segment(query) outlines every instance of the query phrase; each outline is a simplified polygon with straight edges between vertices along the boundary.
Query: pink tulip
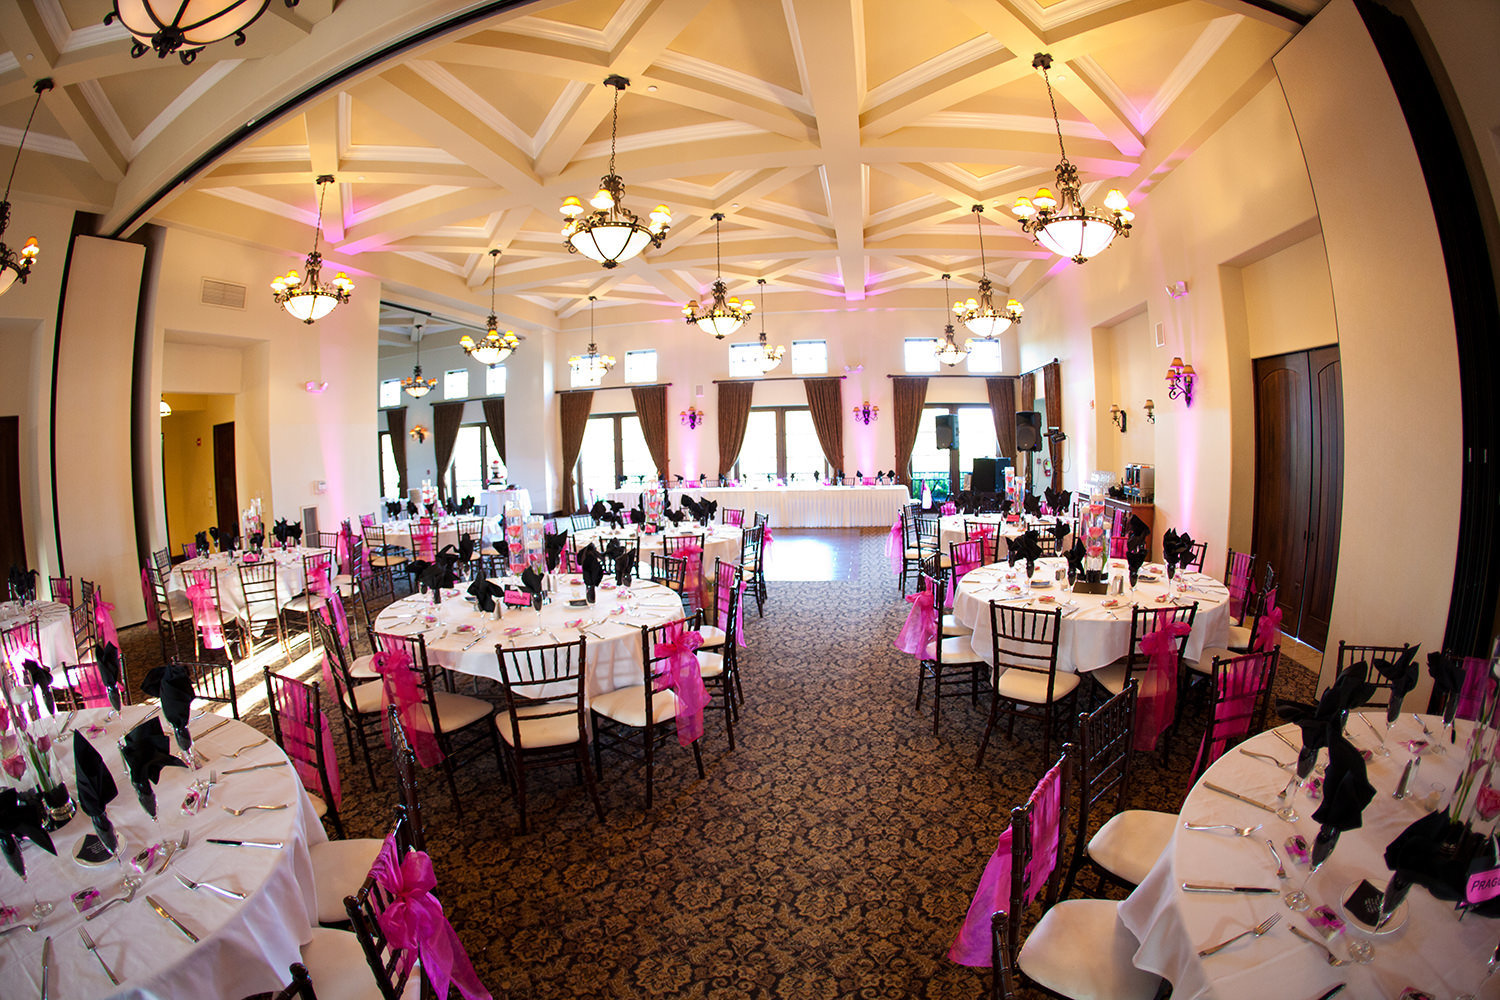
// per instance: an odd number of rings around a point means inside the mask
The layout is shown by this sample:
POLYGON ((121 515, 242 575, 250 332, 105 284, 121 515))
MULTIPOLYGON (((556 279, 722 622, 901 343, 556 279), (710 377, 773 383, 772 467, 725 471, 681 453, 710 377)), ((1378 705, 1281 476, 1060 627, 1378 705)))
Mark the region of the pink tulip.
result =
POLYGON ((23 776, 26 767, 25 762, 20 754, 16 754, 0 760, 0 767, 12 778, 18 780, 23 776))

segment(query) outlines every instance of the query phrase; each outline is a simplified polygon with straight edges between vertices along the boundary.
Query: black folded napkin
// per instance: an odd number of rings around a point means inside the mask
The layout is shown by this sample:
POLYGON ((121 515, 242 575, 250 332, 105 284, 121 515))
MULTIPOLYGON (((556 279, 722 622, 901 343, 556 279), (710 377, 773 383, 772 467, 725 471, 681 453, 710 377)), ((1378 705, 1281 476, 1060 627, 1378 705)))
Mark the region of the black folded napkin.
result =
POLYGON ((568 534, 567 530, 556 534, 544 532, 545 563, 549 572, 555 572, 559 563, 562 552, 567 543, 568 534))
POLYGON ((466 532, 460 535, 458 549, 459 562, 466 565, 471 560, 475 550, 476 542, 470 534, 466 532))
POLYGON ((1375 797, 1375 790, 1368 780, 1365 760, 1361 751, 1336 731, 1329 745, 1329 763, 1324 776, 1323 800, 1312 814, 1314 820, 1326 827, 1331 827, 1341 832, 1359 828, 1362 824, 1362 811, 1375 797))
POLYGON ((596 588, 603 578, 604 574, 604 567, 597 550, 593 544, 588 544, 580 553, 579 558, 581 575, 586 588, 586 598, 589 603, 594 603, 596 596, 596 588))
POLYGON ((25 870, 18 841, 22 837, 31 841, 54 856, 56 850, 51 838, 43 826, 44 816, 40 798, 30 795, 23 797, 16 789, 8 788, 0 792, 0 848, 13 869, 24 878, 25 870))
POLYGON ((287 531, 287 536, 290 541, 297 544, 301 543, 303 535, 303 525, 299 522, 288 524, 287 531))
POLYGON ((55 703, 51 686, 52 674, 36 661, 28 659, 23 664, 23 672, 26 681, 33 686, 35 693, 39 694, 48 715, 55 714, 55 703))
MULTIPOLYGON (((1477 868, 1494 868, 1490 847, 1482 833, 1471 831, 1452 820, 1446 811, 1437 811, 1426 815, 1410 825, 1389 844, 1384 854, 1385 864, 1393 873, 1382 909, 1383 913, 1392 913, 1411 884, 1424 886, 1437 900, 1460 901, 1464 899, 1468 881, 1477 868)), ((1500 896, 1467 908, 1484 917, 1500 917, 1500 896)))
POLYGON ((1008 539, 1008 563, 1013 566, 1017 559, 1024 559, 1028 578, 1034 574, 1036 561, 1042 556, 1038 533, 1033 529, 1027 531, 1017 538, 1008 539))
POLYGON ((1129 520, 1127 530, 1127 536, 1131 539, 1141 538, 1142 539, 1149 539, 1151 531, 1150 527, 1137 515, 1132 513, 1129 520))
POLYGON ((1127 543, 1126 559, 1131 587, 1137 586, 1140 570, 1146 560, 1147 550, 1143 539, 1139 536, 1132 536, 1127 543))
POLYGON ((492 549, 497 553, 501 560, 508 560, 509 556, 509 551, 508 544, 503 536, 493 540, 491 544, 492 549))
POLYGON ((220 551, 224 553, 232 553, 238 545, 238 538, 237 534, 229 531, 225 531, 220 533, 219 542, 220 551))
POLYGON ((1168 529, 1163 538, 1163 553, 1169 579, 1173 579, 1178 565, 1185 564, 1191 560, 1192 552, 1195 543, 1187 533, 1179 533, 1173 529, 1168 529))
POLYGON ((1025 514, 1035 517, 1040 516, 1040 499, 1034 495, 1027 495, 1023 500, 1023 510, 1025 514))
POLYGON ((208 534, 216 544, 219 542, 220 534, 219 528, 215 525, 208 528, 208 534))
POLYGON ((394 519, 399 517, 402 507, 400 501, 384 501, 388 519, 394 519))
POLYGON ((542 575, 532 566, 528 565, 523 571, 520 577, 521 585, 531 596, 533 606, 537 611, 541 610, 543 602, 543 584, 542 575))
POLYGON ((415 502, 408 500, 405 505, 405 509, 408 517, 415 517, 420 513, 415 502))
POLYGON ((442 589, 450 589, 457 585, 459 554, 451 544, 445 546, 436 556, 434 562, 422 564, 421 572, 417 576, 418 582, 433 594, 434 605, 440 602, 442 589))
POLYGON ((634 508, 632 508, 634 516, 633 521, 637 524, 645 524, 647 519, 646 517, 644 493, 639 493, 634 508))
POLYGON ((1068 579, 1070 584, 1077 578, 1083 576, 1084 572, 1083 564, 1086 557, 1086 550, 1080 538, 1075 537, 1072 547, 1066 551, 1065 556, 1068 566, 1068 579))
POLYGON ((208 535, 206 531, 198 531, 195 536, 195 543, 197 554, 201 556, 209 554, 212 550, 208 540, 208 535))
POLYGON ((1044 489, 1044 495, 1048 506, 1054 514, 1065 514, 1070 510, 1072 498, 1072 491, 1064 490, 1055 490, 1049 486, 1044 489))
POLYGON ((1387 710, 1387 722, 1393 725, 1400 715, 1403 699, 1415 686, 1419 677, 1419 669, 1415 661, 1415 656, 1419 648, 1408 646, 1392 663, 1380 658, 1373 659, 1371 664, 1379 674, 1387 679, 1391 685, 1390 698, 1387 710))
POLYGON ((1008 496, 999 499, 999 510, 1003 517, 1009 515, 1014 506, 1012 499, 1008 496))
POLYGON ((143 681, 142 690, 147 696, 160 698, 163 719, 172 726, 179 746, 185 753, 191 747, 191 737, 188 728, 194 694, 191 677, 186 667, 178 663, 169 663, 149 670, 143 681))
POLYGON ((429 518, 434 515, 435 503, 433 502, 423 502, 421 505, 423 513, 429 518))
POLYGON ((28 573, 13 563, 9 571, 9 588, 11 596, 15 599, 28 599, 28 573))
POLYGON ((608 509, 603 500, 596 500, 589 512, 591 516, 596 523, 600 523, 605 519, 608 509))
POLYGON ((168 742, 159 718, 154 716, 135 727, 126 735, 122 751, 131 783, 143 808, 154 820, 157 808, 153 784, 158 781, 162 770, 168 766, 186 767, 183 762, 168 752, 168 742))
POLYGON ((119 711, 121 706, 119 690, 124 676, 122 667, 120 650, 112 643, 105 643, 101 646, 96 644, 96 661, 106 693, 114 710, 119 711))
POLYGON ((97 835, 112 855, 117 850, 117 840, 112 824, 107 815, 107 806, 117 795, 116 782, 97 750, 85 737, 82 731, 74 730, 73 749, 76 772, 75 782, 79 809, 92 820, 97 835))
POLYGON ((1377 689, 1377 685, 1368 680, 1369 667, 1366 663, 1360 662, 1351 665, 1337 675, 1333 683, 1320 700, 1319 712, 1328 718, 1341 718, 1349 711, 1368 702, 1377 689))
POLYGON ((1445 725, 1451 725, 1455 717, 1465 677, 1464 663, 1461 658, 1448 655, 1440 651, 1433 651, 1427 655, 1428 670, 1434 681, 1434 692, 1444 700, 1443 716, 1445 725))
POLYGON ((477 610, 491 614, 496 608, 496 599, 503 596, 503 588, 485 577, 478 577, 471 584, 467 592, 475 597, 477 610))
POLYGON ((252 549, 258 552, 263 548, 264 542, 264 532, 253 532, 249 537, 249 542, 252 549))
POLYGON ((629 586, 634 572, 637 553, 632 549, 623 551, 614 559, 616 583, 620 586, 629 586))
POLYGON ((675 525, 679 525, 684 521, 688 519, 688 513, 682 510, 666 510, 664 507, 664 516, 675 525))
POLYGON ((1056 522, 1049 530, 1055 540, 1056 548, 1060 553, 1064 548, 1063 543, 1065 538, 1071 533, 1071 529, 1068 523, 1060 517, 1056 522))

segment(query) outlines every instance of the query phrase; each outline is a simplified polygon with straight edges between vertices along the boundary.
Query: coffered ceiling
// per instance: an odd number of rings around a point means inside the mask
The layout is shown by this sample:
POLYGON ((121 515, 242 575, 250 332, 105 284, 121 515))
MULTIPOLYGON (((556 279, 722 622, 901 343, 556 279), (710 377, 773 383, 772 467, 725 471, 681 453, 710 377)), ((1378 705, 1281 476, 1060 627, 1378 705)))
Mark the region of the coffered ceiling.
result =
POLYGON ((1272 75, 1269 59, 1323 0, 624 0, 479 4, 454 0, 303 0, 293 10, 274 0, 240 47, 219 42, 185 67, 175 57, 131 59, 125 31, 102 23, 109 0, 13 0, 0 4, 0 144, 15 148, 40 76, 53 76, 15 180, 16 229, 29 197, 64 200, 102 212, 105 232, 128 232, 144 222, 191 228, 287 253, 289 266, 308 249, 317 206, 316 175, 335 174, 324 217, 327 258, 356 277, 377 277, 388 295, 471 317, 488 311, 489 247, 500 247, 499 306, 509 325, 575 327, 590 293, 619 320, 669 317, 714 280, 713 211, 723 211, 723 272, 733 294, 751 294, 762 276, 772 297, 795 291, 802 306, 925 302, 950 270, 958 293, 981 274, 972 204, 984 204, 986 268, 998 287, 1020 295, 1061 264, 1019 232, 1009 204, 1052 180, 1059 152, 1043 79, 1030 67, 1035 51, 1050 51, 1062 132, 1091 202, 1120 186, 1139 210, 1138 228, 1150 227, 1149 192, 1272 75), (618 170, 628 185, 624 205, 642 214, 666 202, 675 220, 665 246, 612 271, 562 249, 558 204, 565 195, 591 196, 608 162, 612 92, 601 83, 612 72, 632 80, 620 103, 618 170))

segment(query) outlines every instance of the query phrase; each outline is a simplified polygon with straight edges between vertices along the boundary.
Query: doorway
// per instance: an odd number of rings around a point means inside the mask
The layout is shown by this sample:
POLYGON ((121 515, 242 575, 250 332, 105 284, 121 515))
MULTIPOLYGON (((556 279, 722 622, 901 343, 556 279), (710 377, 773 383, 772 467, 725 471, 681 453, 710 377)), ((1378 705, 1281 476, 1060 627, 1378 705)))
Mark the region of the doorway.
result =
POLYGON ((1327 642, 1337 566, 1342 497, 1343 427, 1340 360, 1337 345, 1254 360, 1256 451, 1253 544, 1259 567, 1271 566, 1277 574, 1277 604, 1283 612, 1282 631, 1320 650, 1327 642))
POLYGON ((237 532, 239 504, 236 444, 236 397, 232 395, 168 393, 163 396, 173 411, 161 419, 163 494, 169 550, 180 554, 185 544, 193 542, 197 533, 213 527, 237 532))
POLYGON ((214 424, 213 429, 213 469, 217 526, 221 535, 238 535, 238 495, 235 465, 235 426, 233 422, 214 424))

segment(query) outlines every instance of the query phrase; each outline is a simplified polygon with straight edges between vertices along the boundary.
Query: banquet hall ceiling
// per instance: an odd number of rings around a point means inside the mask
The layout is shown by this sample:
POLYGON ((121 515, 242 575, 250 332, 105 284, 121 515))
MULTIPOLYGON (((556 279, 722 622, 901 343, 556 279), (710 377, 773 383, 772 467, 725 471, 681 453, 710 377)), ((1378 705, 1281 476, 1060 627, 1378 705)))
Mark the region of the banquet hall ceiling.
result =
POLYGON ((473 317, 488 311, 489 247, 501 247, 498 284, 503 321, 517 326, 578 326, 589 293, 618 318, 671 318, 685 300, 702 297, 716 272, 711 212, 723 211, 723 272, 732 294, 753 294, 759 277, 773 296, 795 290, 804 308, 925 304, 951 270, 956 293, 970 294, 981 269, 971 204, 984 204, 986 268, 998 287, 1020 295, 1060 264, 1021 233, 1008 206, 1052 181, 1058 152, 1044 81, 1031 67, 1033 52, 1048 51, 1068 155, 1080 169, 1089 202, 1120 186, 1138 210, 1137 232, 1151 226, 1150 191, 1273 75, 1269 59, 1325 0, 834 0, 542 0, 509 6, 449 0, 304 0, 293 10, 274 0, 240 47, 219 42, 185 67, 175 57, 131 59, 125 31, 102 23, 109 0, 8 0, 0 5, 0 139, 11 156, 31 106, 33 79, 53 76, 15 178, 13 238, 24 238, 27 199, 42 196, 98 209, 107 233, 128 233, 145 221, 210 233, 285 253, 289 267, 308 250, 317 206, 316 175, 335 174, 325 213, 325 256, 366 286, 473 317), (609 156, 611 91, 601 83, 612 72, 632 80, 620 103, 618 170, 628 187, 623 204, 643 215, 659 202, 671 206, 674 226, 663 247, 612 271, 562 249, 558 204, 565 195, 591 196, 609 156), (485 6, 496 11, 441 35, 420 33, 485 6), (356 62, 410 37, 411 45, 364 68, 356 62), (221 156, 199 163, 249 123, 249 134, 221 156))

